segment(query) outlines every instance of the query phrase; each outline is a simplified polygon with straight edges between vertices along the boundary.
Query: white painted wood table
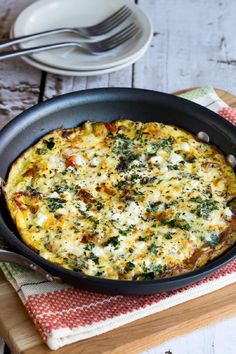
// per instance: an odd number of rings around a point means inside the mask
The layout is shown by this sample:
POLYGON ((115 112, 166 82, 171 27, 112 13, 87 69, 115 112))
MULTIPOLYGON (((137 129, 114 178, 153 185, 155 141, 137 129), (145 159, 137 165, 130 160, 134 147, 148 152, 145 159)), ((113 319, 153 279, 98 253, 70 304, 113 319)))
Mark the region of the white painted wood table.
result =
MULTIPOLYGON (((226 90, 236 95, 236 43, 235 36, 236 0, 136 0, 137 4, 145 10, 150 17, 154 25, 154 38, 148 51, 143 58, 133 65, 115 73, 91 77, 65 77, 43 73, 29 66, 19 59, 0 63, 0 128, 19 113, 38 102, 60 94, 88 88, 105 87, 136 87, 157 90, 167 92, 172 92, 191 87, 209 85, 226 90)), ((173 340, 146 352, 146 354, 211 354, 235 353, 236 341, 235 330, 236 318, 232 318, 225 321, 173 340)), ((32 0, 0 0, 0 39, 8 37, 10 27, 16 17, 24 7, 33 2, 32 0)), ((0 354, 4 346, 0 344, 0 354)))

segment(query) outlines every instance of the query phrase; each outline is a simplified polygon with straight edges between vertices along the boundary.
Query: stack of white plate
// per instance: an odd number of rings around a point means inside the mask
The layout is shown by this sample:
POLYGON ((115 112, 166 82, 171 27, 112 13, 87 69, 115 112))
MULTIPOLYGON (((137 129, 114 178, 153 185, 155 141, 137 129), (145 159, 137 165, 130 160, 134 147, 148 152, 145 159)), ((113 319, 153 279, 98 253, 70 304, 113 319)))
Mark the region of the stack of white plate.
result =
MULTIPOLYGON (((153 31, 151 22, 145 13, 131 0, 39 0, 28 7, 18 16, 11 30, 11 37, 16 37, 47 30, 63 27, 68 27, 89 26, 98 23, 116 11, 125 4, 132 10, 132 15, 121 25, 105 36, 110 36, 132 22, 136 23, 141 30, 139 34, 132 39, 113 50, 97 56, 88 54, 77 48, 67 48, 51 50, 28 56, 22 58, 31 65, 41 70, 57 74, 77 76, 87 76, 104 74, 119 70, 137 61, 146 51, 151 41, 153 31)), ((31 47, 68 40, 80 40, 79 35, 66 33, 34 40, 21 44, 21 48, 31 47)))

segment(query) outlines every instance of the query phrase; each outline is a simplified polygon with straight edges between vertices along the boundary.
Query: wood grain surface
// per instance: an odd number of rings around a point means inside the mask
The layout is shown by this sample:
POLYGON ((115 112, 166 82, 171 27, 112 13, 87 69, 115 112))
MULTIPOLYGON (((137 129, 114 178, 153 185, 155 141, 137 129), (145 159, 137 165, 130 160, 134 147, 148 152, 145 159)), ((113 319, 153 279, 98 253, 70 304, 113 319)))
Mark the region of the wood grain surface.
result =
MULTIPOLYGON (((40 90, 41 72, 27 65, 21 60, 14 59, 14 60, 2 62, 0 64, 0 129, 10 120, 15 116, 38 102, 38 99, 40 90)), ((0 2, 0 40, 8 37, 10 29, 17 15, 28 5, 34 1, 32 0, 5 0, 0 2)))
MULTIPOLYGON (((236 283, 215 292, 184 303, 156 314, 141 319, 112 331, 84 341, 67 346, 58 350, 57 354, 77 354, 81 353, 92 354, 125 353, 129 354, 134 353, 139 353, 142 351, 164 342, 176 336, 182 335, 189 332, 212 323, 216 322, 236 314, 236 283)), ((50 352, 41 339, 19 298, 9 283, 1 275, 0 280, 0 331, 6 342, 14 354, 45 354, 50 352)), ((232 106, 236 108, 236 97, 233 96, 222 90, 216 90, 219 96, 232 106)))

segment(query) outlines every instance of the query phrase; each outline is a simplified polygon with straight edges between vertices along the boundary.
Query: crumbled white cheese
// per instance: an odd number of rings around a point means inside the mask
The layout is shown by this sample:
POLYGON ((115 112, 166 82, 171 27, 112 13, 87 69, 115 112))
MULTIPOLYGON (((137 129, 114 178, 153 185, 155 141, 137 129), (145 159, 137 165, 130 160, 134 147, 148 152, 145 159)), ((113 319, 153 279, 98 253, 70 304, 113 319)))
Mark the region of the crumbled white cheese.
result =
POLYGON ((123 241, 118 248, 113 251, 115 253, 120 254, 124 254, 128 251, 127 250, 128 245, 123 241))
POLYGON ((168 167, 164 165, 165 166, 161 166, 160 170, 162 174, 163 173, 168 172, 168 167))
POLYGON ((136 242, 135 249, 135 253, 142 253, 146 247, 146 243, 142 241, 138 242, 136 242))
POLYGON ((95 157, 90 161, 90 165, 95 167, 100 163, 100 159, 98 157, 95 157))
POLYGON ((174 153, 176 152, 172 152, 169 158, 169 161, 173 164, 175 164, 183 160, 182 156, 179 154, 174 153))
POLYGON ((57 192, 53 192, 53 193, 48 194, 48 197, 53 198, 58 198, 58 193, 57 192))
POLYGON ((58 214, 65 215, 69 214, 68 213, 64 208, 63 210, 63 206, 60 208, 58 208, 57 212, 58 210, 58 214))
POLYGON ((180 144, 180 149, 181 149, 187 152, 190 150, 189 144, 185 142, 185 143, 180 144))
POLYGON ((44 222, 48 219, 48 216, 39 212, 38 212, 35 218, 35 223, 39 225, 40 226, 42 226, 44 222))
POLYGON ((227 220, 230 220, 234 214, 233 213, 229 207, 226 207, 224 210, 224 215, 227 220))
POLYGON ((138 206, 135 202, 131 202, 127 208, 126 209, 127 212, 129 216, 129 220, 128 218, 129 222, 130 220, 129 224, 135 224, 137 222, 141 212, 141 210, 140 206, 138 206))
MULTIPOLYGON (((122 221, 123 220, 125 215, 122 213, 117 212, 117 213, 112 214, 111 217, 113 220, 117 220, 122 221)), ((109 213, 108 214, 109 216, 109 213)))
POLYGON ((67 252, 75 255, 79 257, 80 256, 82 255, 84 251, 84 247, 81 245, 75 245, 72 243, 68 241, 64 242, 63 243, 63 248, 66 249, 67 252))
POLYGON ((189 182, 190 186, 194 188, 198 187, 200 183, 198 180, 192 180, 190 181, 189 182))
POLYGON ((145 261, 145 265, 146 267, 150 267, 151 265, 151 260, 148 258, 146 258, 145 261))
POLYGON ((161 156, 154 156, 150 158, 149 161, 154 164, 155 163, 161 163, 163 161, 163 157, 161 156))
POLYGON ((188 222, 189 222, 193 221, 196 217, 196 215, 192 213, 188 212, 183 212, 185 213, 181 213, 180 215, 182 219, 188 222))
POLYGON ((97 246, 93 248, 93 253, 98 257, 104 255, 104 250, 100 247, 97 246))
POLYGON ((70 203, 67 208, 67 211, 70 213, 76 213, 78 210, 74 205, 70 205, 70 203))
POLYGON ((142 163, 138 160, 133 160, 130 165, 133 166, 138 166, 142 163))
POLYGON ((154 203, 157 202, 160 196, 160 192, 157 190, 155 190, 155 192, 147 196, 146 201, 146 202, 150 203, 154 203))
POLYGON ((85 165, 86 161, 79 155, 76 155, 75 161, 77 165, 85 165))
POLYGON ((49 164, 51 168, 56 168, 58 164, 58 157, 55 155, 50 155, 49 160, 49 164))

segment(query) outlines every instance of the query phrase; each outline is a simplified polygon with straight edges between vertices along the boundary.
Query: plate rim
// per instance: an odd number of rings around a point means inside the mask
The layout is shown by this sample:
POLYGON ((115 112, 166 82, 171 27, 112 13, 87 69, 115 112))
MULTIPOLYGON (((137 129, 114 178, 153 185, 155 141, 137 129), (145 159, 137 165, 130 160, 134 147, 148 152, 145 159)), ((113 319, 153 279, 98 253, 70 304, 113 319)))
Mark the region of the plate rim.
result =
MULTIPOLYGON (((136 56, 146 48, 147 49, 150 44, 153 37, 153 26, 151 21, 148 15, 138 6, 129 0, 121 0, 124 5, 126 4, 137 13, 139 14, 138 18, 140 17, 144 19, 146 23, 144 28, 146 28, 147 32, 145 43, 140 46, 136 51, 131 54, 126 55, 119 59, 112 59, 112 63, 109 67, 107 63, 93 64, 79 64, 77 68, 74 68, 70 71, 87 71, 104 70, 113 66, 122 65, 128 61, 132 61, 136 56)), ((38 0, 25 8, 20 12, 16 18, 14 23, 12 26, 12 30, 13 38, 18 36, 27 35, 27 33, 21 32, 22 17, 24 21, 24 16, 28 16, 32 11, 32 9, 40 7, 45 5, 49 6, 50 2, 61 1, 63 0, 38 0)), ((52 58, 54 57, 48 59, 40 58, 40 54, 36 54, 28 57, 44 65, 53 67, 52 58)), ((57 69, 69 71, 68 65, 60 65, 59 66, 57 62, 57 69)))
MULTIPOLYGON (((98 70, 83 71, 75 70, 70 70, 62 69, 44 64, 34 59, 29 56, 25 56, 21 57, 22 60, 28 64, 39 70, 48 72, 48 73, 61 75, 68 76, 74 76, 81 77, 92 76, 96 76, 108 74, 121 70, 134 63, 142 57, 146 52, 148 48, 148 44, 143 50, 143 51, 138 54, 132 61, 127 61, 127 62, 120 65, 104 69, 98 70)), ((13 38, 12 34, 13 28, 13 24, 10 31, 10 38, 13 38)))

